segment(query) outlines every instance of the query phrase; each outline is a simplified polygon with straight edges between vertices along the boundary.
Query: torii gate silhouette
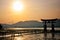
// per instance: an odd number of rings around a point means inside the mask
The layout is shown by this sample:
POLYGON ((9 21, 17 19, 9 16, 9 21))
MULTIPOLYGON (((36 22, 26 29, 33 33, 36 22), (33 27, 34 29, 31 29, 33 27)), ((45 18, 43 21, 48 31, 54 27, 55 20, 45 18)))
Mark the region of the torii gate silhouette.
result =
POLYGON ((50 31, 54 32, 55 31, 54 28, 54 24, 57 19, 41 19, 44 23, 44 32, 47 32, 47 23, 50 23, 51 25, 52 30, 50 31))

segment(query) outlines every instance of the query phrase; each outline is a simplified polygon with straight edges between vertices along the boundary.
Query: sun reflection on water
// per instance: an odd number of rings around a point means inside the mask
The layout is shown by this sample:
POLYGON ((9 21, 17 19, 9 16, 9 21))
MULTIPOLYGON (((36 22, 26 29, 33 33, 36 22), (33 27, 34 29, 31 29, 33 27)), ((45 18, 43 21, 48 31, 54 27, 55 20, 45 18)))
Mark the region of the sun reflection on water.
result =
POLYGON ((24 40, 20 37, 15 37, 14 40, 24 40))

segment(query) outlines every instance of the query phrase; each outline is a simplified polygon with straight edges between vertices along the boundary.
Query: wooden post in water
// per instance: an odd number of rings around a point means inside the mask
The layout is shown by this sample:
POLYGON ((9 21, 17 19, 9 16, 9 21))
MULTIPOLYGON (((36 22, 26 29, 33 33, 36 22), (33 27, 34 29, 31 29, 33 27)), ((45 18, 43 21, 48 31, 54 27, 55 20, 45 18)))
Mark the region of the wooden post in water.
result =
POLYGON ((53 21, 51 22, 52 32, 54 32, 54 23, 53 25, 54 22, 53 21))
POLYGON ((44 32, 47 32, 47 28, 46 21, 44 21, 44 32))

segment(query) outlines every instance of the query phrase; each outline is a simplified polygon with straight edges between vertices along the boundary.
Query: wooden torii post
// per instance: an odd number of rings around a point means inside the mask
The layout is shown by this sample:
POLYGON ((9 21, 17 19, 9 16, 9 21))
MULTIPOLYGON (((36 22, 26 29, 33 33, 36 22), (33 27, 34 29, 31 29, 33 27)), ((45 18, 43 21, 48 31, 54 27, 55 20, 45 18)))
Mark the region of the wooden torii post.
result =
POLYGON ((54 24, 57 19, 41 19, 44 23, 44 32, 47 32, 47 23, 50 23, 51 24, 52 32, 54 32, 54 24))

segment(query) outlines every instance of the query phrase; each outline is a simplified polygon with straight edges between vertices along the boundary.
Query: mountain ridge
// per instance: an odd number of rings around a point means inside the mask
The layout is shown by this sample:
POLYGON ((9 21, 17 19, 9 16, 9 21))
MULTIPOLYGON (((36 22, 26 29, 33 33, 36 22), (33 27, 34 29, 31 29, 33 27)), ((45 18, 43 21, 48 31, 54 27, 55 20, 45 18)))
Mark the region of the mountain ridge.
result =
MULTIPOLYGON (((31 20, 29 21, 21 21, 11 25, 5 24, 3 24, 3 28, 39 28, 43 27, 44 23, 42 22, 37 21, 33 20, 34 21, 31 20)), ((60 27, 60 19, 55 22, 57 23, 54 23, 55 27, 60 27)))

